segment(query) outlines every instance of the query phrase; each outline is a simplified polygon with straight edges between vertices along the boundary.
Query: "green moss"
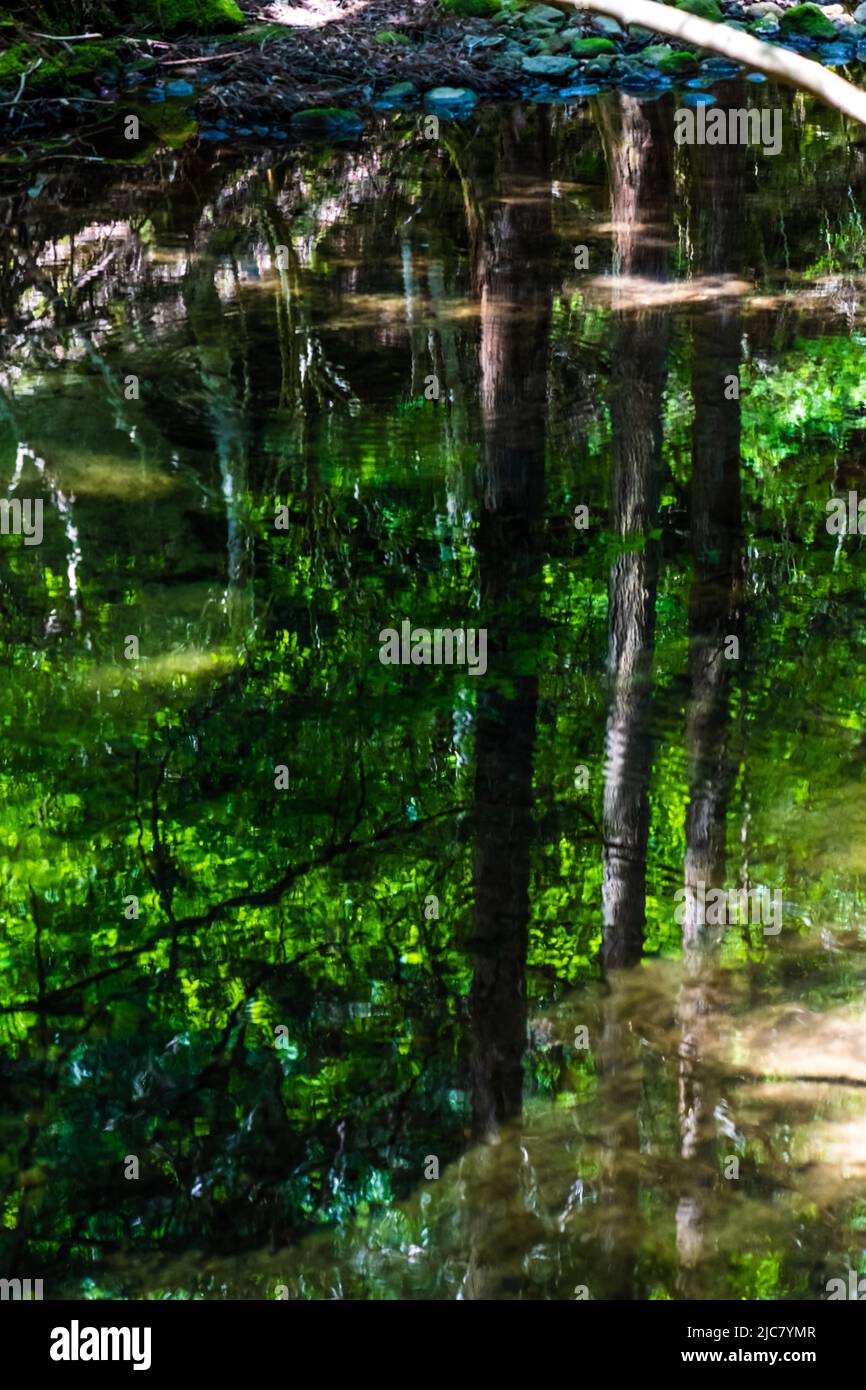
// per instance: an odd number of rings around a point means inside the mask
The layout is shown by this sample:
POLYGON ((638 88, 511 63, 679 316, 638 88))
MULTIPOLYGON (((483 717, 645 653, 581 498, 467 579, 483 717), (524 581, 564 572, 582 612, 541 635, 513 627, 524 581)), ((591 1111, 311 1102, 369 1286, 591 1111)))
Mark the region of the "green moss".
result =
POLYGON ((0 55, 0 85, 7 85, 18 77, 35 59, 34 50, 25 44, 18 44, 0 55))
POLYGON ((133 15, 152 25, 161 33, 174 33, 188 31, 208 33, 240 28, 245 24, 244 17, 234 0, 134 0, 133 15))
POLYGON ((290 120, 290 128, 295 133, 314 138, 339 140, 356 138, 362 132, 363 124, 357 113, 350 109, 331 107, 311 108, 294 113, 290 120))
POLYGON ((785 11, 780 22, 782 32, 787 31, 815 39, 834 39, 837 32, 833 23, 815 3, 803 3, 785 11))
POLYGON ((99 72, 119 68, 118 48, 109 44, 77 44, 73 50, 59 46, 51 57, 45 57, 44 49, 38 51, 28 43, 18 43, 0 56, 0 87, 9 87, 18 83, 20 76, 41 57, 40 66, 29 73, 27 80, 27 90, 66 90, 80 85, 81 79, 88 78, 99 72))
POLYGON ((380 30, 375 33, 374 37, 377 42, 382 44, 399 45, 407 45, 411 42, 407 35, 391 30, 380 30))
POLYGON ((588 37, 573 39, 571 50, 573 55, 580 58, 592 58, 604 53, 616 53, 616 47, 612 40, 602 37, 588 37))
POLYGON ((495 14, 500 8, 499 0, 440 0, 441 8, 447 12, 462 16, 477 17, 489 17, 495 14))
POLYGON ((676 0, 676 8, 713 22, 722 22, 724 17, 717 0, 676 0))
MULTIPOLYGON (((697 66, 697 60, 694 54, 687 50, 681 50, 675 51, 669 48, 666 53, 660 53, 658 57, 654 57, 649 59, 658 70, 666 75, 675 76, 691 71, 697 66)), ((640 57, 647 58, 651 50, 645 50, 640 57)), ((661 48, 666 46, 656 46, 661 48)))

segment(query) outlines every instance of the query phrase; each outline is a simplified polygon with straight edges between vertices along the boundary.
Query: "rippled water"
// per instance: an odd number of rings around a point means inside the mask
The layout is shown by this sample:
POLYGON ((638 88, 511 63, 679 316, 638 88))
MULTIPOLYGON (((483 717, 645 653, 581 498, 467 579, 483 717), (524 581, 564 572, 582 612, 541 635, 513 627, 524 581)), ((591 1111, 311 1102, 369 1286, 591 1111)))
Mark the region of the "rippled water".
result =
MULTIPOLYGON (((828 532, 827 501, 865 491, 863 144, 840 119, 762 86, 784 113, 783 154, 673 144, 673 97, 597 96, 581 106, 492 109, 425 142, 415 117, 389 118, 357 147, 253 155, 189 148, 141 168, 68 163, 2 182, 0 468, 3 496, 43 501, 42 544, 0 536, 2 854, 2 1274, 44 1275, 47 1297, 811 1298, 864 1261, 866 1137, 864 1028, 864 561, 859 536, 828 532), (486 666, 381 663, 380 632, 410 627, 485 631, 486 666), (717 921, 700 909, 714 889, 752 892, 717 921)), ((757 101, 756 90, 723 84, 721 101, 757 101)))

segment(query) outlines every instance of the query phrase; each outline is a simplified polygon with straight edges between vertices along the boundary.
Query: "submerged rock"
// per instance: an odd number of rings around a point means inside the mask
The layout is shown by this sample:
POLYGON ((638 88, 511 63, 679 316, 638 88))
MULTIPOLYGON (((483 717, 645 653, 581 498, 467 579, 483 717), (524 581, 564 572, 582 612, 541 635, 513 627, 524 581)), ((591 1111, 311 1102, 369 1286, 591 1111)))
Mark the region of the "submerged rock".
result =
POLYGON ((476 94, 470 88, 455 88, 442 86, 429 90, 424 97, 424 106, 425 110, 444 119, 458 119, 471 113, 476 103, 476 94))
POLYGON ((598 84, 585 82, 561 89, 560 93, 561 97, 566 99, 583 97, 598 94, 601 90, 598 84))
POLYGON ((854 55, 852 46, 844 42, 837 42, 833 43, 821 43, 818 55, 820 62, 828 68, 843 66, 852 61, 854 55))
POLYGON ((660 80, 658 72, 649 67, 642 67, 638 64, 628 63, 617 84, 624 92, 642 92, 658 86, 660 80))
POLYGON ((716 78, 727 78, 735 76, 741 71, 741 65, 723 56, 715 56, 703 60, 700 65, 700 71, 716 78))
POLYGON ((356 138, 363 131, 363 124, 358 114, 352 110, 334 107, 312 108, 297 112, 291 117, 290 126, 294 133, 313 137, 339 140, 356 138))

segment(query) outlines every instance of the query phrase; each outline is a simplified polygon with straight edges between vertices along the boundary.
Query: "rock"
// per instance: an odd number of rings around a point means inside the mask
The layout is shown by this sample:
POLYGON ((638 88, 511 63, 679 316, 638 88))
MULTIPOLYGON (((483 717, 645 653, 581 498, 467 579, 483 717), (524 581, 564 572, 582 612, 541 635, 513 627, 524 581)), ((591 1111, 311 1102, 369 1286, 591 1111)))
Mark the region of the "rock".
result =
POLYGON ((697 60, 694 54, 687 50, 674 51, 669 45, 654 45, 649 48, 643 50, 640 56, 642 61, 651 63, 659 72, 669 76, 677 76, 685 73, 694 70, 697 60))
POLYGON ((592 60, 588 65, 586 69, 587 76, 605 76, 609 75, 617 60, 615 56, 610 54, 602 54, 597 58, 592 60))
POLYGON ((471 53, 477 50, 489 50, 496 49, 505 45, 506 41, 505 36, 500 34, 491 36, 468 35, 463 38, 462 43, 471 53))
POLYGON ((853 12, 853 18, 856 23, 866 25, 866 3, 860 3, 853 12))
POLYGON ((713 56, 702 61, 700 65, 700 71, 716 78, 728 78, 737 75, 741 70, 741 66, 732 60, 721 56, 713 56))
POLYGON ((846 43, 822 43, 820 49, 820 61, 825 67, 832 68, 847 65, 852 59, 852 46, 846 43))
POLYGON ((557 33, 544 38, 542 42, 543 47, 541 51, 550 54, 556 54, 568 50, 570 46, 567 38, 562 33, 557 33))
POLYGON ((676 8, 714 22, 721 22, 724 17, 717 0, 676 0, 676 8))
POLYGON ((701 18, 714 22, 722 22, 725 17, 717 0, 675 0, 676 8, 682 11, 693 14, 701 18))
POLYGON ((532 28, 549 26, 558 27, 565 24, 566 16, 560 11, 550 6, 540 3, 532 6, 520 16, 521 22, 526 26, 532 28))
POLYGON ((527 76, 538 77, 553 81, 563 81, 575 74, 578 65, 573 58, 565 56, 542 55, 531 57, 524 57, 521 63, 521 69, 527 76))
POLYGON ((847 13, 841 4, 835 3, 834 4, 824 5, 821 6, 824 15, 831 19, 837 20, 844 15, 847 19, 847 13))
POLYGON ((136 0, 135 6, 128 7, 135 10, 137 18, 148 21, 160 35, 184 32, 213 33, 242 29, 247 21, 234 0, 196 0, 195 5, 186 0, 136 0))
POLYGON ((440 0, 441 8, 448 12, 467 17, 498 18, 499 5, 498 0, 440 0))
POLYGON ((165 95, 172 98, 192 96, 194 93, 194 89, 191 83, 185 80, 173 80, 166 84, 165 91, 165 95))
POLYGON ((591 21, 591 26, 594 32, 608 37, 615 38, 624 36, 624 32, 621 25, 614 19, 610 17, 601 15, 593 15, 591 21))
POLYGON ((749 31, 759 38, 777 34, 780 29, 780 23, 779 19, 772 15, 764 15, 751 22, 749 26, 749 31))
POLYGON ((650 67, 642 67, 639 60, 633 59, 625 59, 617 78, 617 87, 627 92, 641 92, 657 86, 659 82, 659 73, 650 67))
POLYGON ((643 49, 640 55, 641 61, 649 62, 657 66, 660 61, 673 55, 674 51, 673 47, 669 44, 665 43, 655 43, 643 49))
POLYGON ((684 94, 680 99, 683 106, 691 108, 695 108, 716 103, 716 97, 706 91, 691 91, 684 94))
POLYGON ((570 50, 575 58, 593 58, 605 53, 616 53, 616 47, 612 40, 600 36, 574 39, 570 50))
POLYGON ((470 114, 476 103, 476 95, 470 88, 437 87, 427 92, 424 97, 424 106, 425 110, 444 119, 459 119, 470 114))
POLYGON ((759 18, 766 15, 770 15, 780 18, 784 12, 783 8, 772 0, 758 0, 758 3, 748 4, 745 9, 745 13, 748 18, 753 19, 759 18))
POLYGON ((866 25, 853 21, 846 29, 845 37, 854 41, 860 41, 866 34, 866 25))
POLYGON ((386 89, 375 103, 377 109, 386 110, 409 105, 417 99, 418 93, 416 85, 410 81, 394 84, 386 89))
POLYGON ((630 25, 628 28, 628 36, 636 42, 645 43, 652 43, 656 41, 657 35, 652 31, 637 25, 630 25))
POLYGON ((825 15, 819 6, 807 0, 807 3, 799 4, 785 11, 780 21, 782 34, 793 34, 814 39, 833 39, 836 35, 835 25, 825 15))
POLYGON ((325 138, 335 140, 354 139, 363 131, 363 124, 358 114, 352 110, 334 107, 323 107, 304 110, 294 113, 290 120, 290 126, 293 133, 316 138, 325 138))

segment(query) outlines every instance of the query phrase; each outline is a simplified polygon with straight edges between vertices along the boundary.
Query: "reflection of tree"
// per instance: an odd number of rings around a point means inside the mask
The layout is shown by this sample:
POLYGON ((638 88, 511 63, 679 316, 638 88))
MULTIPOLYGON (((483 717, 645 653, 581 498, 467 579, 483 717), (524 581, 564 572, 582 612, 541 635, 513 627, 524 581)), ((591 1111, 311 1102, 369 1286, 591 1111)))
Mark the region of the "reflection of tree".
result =
MULTIPOLYGON (((669 311, 629 306, 615 288, 611 415, 612 433, 611 529, 628 547, 612 563, 609 580, 609 672, 611 684, 604 793, 603 964, 607 970, 634 965, 641 956, 645 916, 646 851, 649 827, 650 722, 658 553, 648 534, 656 522, 660 488, 661 402, 669 334, 669 311)), ((670 129, 656 105, 643 105, 632 97, 615 97, 597 103, 610 181, 614 275, 658 281, 667 277, 673 194, 670 129)), ((600 1187, 603 1212, 600 1227, 605 1287, 605 1297, 634 1297, 635 1262, 639 1228, 639 1076, 630 1021, 614 990, 604 1006, 597 1049, 604 1156, 600 1187)))
POLYGON ((234 372, 231 334, 227 331, 214 279, 214 264, 206 257, 194 262, 184 281, 184 302, 190 326, 195 337, 199 359, 199 378, 207 398, 207 411, 218 463, 227 530, 226 604, 229 634, 234 641, 242 641, 250 636, 254 620, 253 539, 244 511, 248 485, 249 450, 245 402, 237 398, 233 380, 234 372))
MULTIPOLYGON (((533 771, 538 685, 532 652, 538 621, 539 530, 543 504, 550 317, 551 193, 546 123, 542 112, 516 113, 502 122, 493 173, 480 177, 479 221, 474 238, 474 282, 480 301, 480 388, 483 435, 481 508, 477 539, 480 573, 481 614, 488 629, 489 675, 479 692, 476 734, 475 965, 470 998, 470 1059, 473 1135, 486 1142, 500 1140, 500 1126, 520 1112, 527 1022, 526 971, 533 771)), ((503 1236, 501 1175, 497 1220, 477 1211, 471 1223, 471 1262, 464 1288, 468 1298, 496 1296, 503 1236)), ((519 1205, 519 1140, 512 1130, 503 1140, 513 1151, 514 1203, 519 1205)), ((506 1168, 499 1153, 492 1170, 501 1174, 506 1168)))
MULTIPOLYGON (((607 968, 633 965, 640 957, 645 917, 646 848, 649 828, 648 783, 651 761, 650 722, 658 553, 648 534, 656 522, 660 487, 661 404, 669 333, 668 309, 629 307, 613 291, 615 315, 611 411, 612 432, 611 529, 627 547, 612 563, 609 584, 609 667, 611 684, 604 800, 603 962, 607 968)), ((669 126, 658 107, 626 96, 597 102, 610 179, 615 275, 660 280, 667 275, 673 192, 669 126)))
POLYGON ((483 425, 483 502, 477 540, 480 568, 481 610, 489 627, 490 676, 479 693, 476 744, 475 938, 479 955, 471 993, 473 1129, 478 1138, 491 1138, 502 1121, 519 1111, 526 1028, 525 964, 526 960, 533 753, 536 723, 537 677, 525 650, 537 622, 538 528, 543 504, 546 396, 550 302, 551 197, 543 117, 537 113, 516 114, 502 124, 498 171, 482 221, 475 271, 481 305, 481 405, 483 425))
MULTIPOLYGON (((684 952, 685 978, 677 1006, 680 1023, 679 1110, 681 1156, 695 1168, 677 1209, 677 1247, 684 1270, 698 1264, 703 1246, 702 1186, 719 1180, 714 1117, 719 1098, 711 1076, 701 1065, 705 1033, 712 1004, 712 959, 720 932, 698 920, 698 884, 707 892, 725 883, 726 815, 731 779, 730 721, 730 681, 735 662, 725 656, 725 638, 740 637, 740 413, 737 399, 726 399, 726 387, 739 371, 742 322, 737 299, 715 297, 693 309, 692 320, 694 417, 690 513, 694 571, 688 611, 690 694, 685 725, 690 787, 686 816, 684 952)), ((691 148, 691 224, 695 258, 694 274, 707 277, 737 277, 742 265, 744 151, 734 144, 711 151, 699 146, 691 148)))

